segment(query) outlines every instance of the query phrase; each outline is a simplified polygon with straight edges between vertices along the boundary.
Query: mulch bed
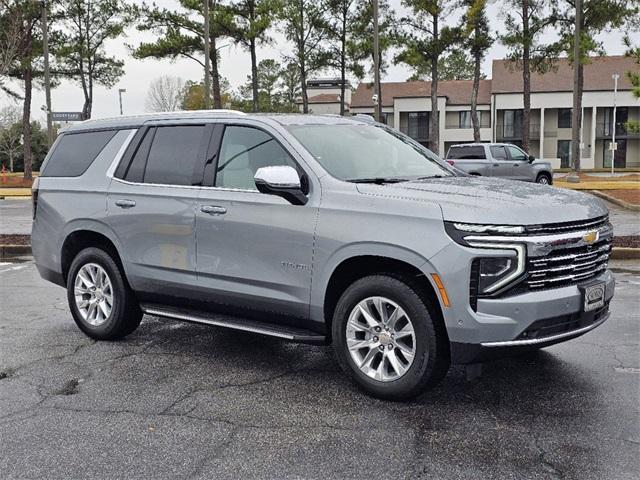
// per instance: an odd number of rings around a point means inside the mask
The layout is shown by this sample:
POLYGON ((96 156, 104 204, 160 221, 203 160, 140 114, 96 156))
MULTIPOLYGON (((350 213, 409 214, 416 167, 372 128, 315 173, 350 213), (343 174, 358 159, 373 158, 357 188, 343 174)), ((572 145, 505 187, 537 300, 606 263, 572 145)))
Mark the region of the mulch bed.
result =
POLYGON ((0 188, 31 188, 33 180, 26 180, 21 176, 8 176, 3 178, 0 174, 0 188))
MULTIPOLYGON (((30 245, 30 235, 12 234, 0 234, 0 245, 30 245)), ((623 247, 640 248, 640 236, 615 236, 612 244, 616 247, 623 247)))
POLYGON ((640 206, 640 188, 636 189, 625 190, 619 189, 615 189, 603 191, 604 193, 617 199, 631 204, 640 206))
POLYGON ((18 234, 0 234, 0 245, 13 245, 26 246, 30 245, 30 235, 18 234))

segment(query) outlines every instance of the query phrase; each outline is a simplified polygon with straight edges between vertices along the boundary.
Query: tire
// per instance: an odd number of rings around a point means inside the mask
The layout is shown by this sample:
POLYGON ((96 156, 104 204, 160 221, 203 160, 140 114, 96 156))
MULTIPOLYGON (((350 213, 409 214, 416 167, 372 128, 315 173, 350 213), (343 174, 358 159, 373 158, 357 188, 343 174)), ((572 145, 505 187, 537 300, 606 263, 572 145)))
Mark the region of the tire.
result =
POLYGON ((84 249, 77 254, 70 267, 67 279, 67 296, 70 309, 74 319, 79 328, 88 336, 97 340, 113 340, 121 338, 135 331, 139 325, 143 315, 138 303, 121 269, 108 252, 99 248, 91 247, 84 249))
POLYGON ((390 275, 380 274, 359 279, 347 288, 337 303, 332 322, 332 335, 334 351, 341 368, 366 392, 376 397, 389 400, 407 400, 419 394, 428 388, 437 384, 446 374, 450 364, 449 345, 446 332, 432 305, 404 280, 390 275), (396 306, 400 308, 406 316, 399 318, 383 339, 383 331, 377 337, 374 326, 365 332, 357 330, 363 327, 364 316, 359 307, 367 308, 379 318, 378 305, 387 303, 383 307, 389 319, 393 318, 396 306), (357 350, 356 341, 368 342, 367 345, 378 345, 374 348, 365 347, 357 350), (408 323, 413 327, 414 335, 409 342, 406 336, 408 323), (412 346, 414 354, 412 359, 402 353, 412 346), (362 368, 357 363, 365 364, 378 348, 374 358, 369 362, 370 366, 362 368), (389 335, 394 332, 396 338, 389 339, 389 335), (404 367, 404 374, 397 374, 404 367), (399 362, 400 369, 393 366, 399 362), (396 360, 391 362, 391 354, 396 360), (379 349, 386 346, 388 350, 379 349), (401 340, 400 333, 405 335, 401 340))
POLYGON ((542 173, 538 175, 536 179, 536 183, 541 184, 550 185, 552 184, 552 180, 550 175, 545 173, 542 173))

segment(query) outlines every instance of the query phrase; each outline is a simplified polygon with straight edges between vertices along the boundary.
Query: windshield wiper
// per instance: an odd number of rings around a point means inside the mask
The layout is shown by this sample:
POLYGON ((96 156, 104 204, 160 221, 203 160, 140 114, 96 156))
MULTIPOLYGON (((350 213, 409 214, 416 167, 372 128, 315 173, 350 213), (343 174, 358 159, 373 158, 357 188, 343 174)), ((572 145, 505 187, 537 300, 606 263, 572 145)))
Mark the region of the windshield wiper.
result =
POLYGON ((371 178, 363 178, 347 179, 346 181, 353 183, 372 183, 376 184, 397 183, 410 181, 410 179, 398 177, 373 177, 371 178))
POLYGON ((415 180, 419 180, 434 179, 444 178, 446 176, 437 174, 438 175, 425 176, 419 177, 415 180))

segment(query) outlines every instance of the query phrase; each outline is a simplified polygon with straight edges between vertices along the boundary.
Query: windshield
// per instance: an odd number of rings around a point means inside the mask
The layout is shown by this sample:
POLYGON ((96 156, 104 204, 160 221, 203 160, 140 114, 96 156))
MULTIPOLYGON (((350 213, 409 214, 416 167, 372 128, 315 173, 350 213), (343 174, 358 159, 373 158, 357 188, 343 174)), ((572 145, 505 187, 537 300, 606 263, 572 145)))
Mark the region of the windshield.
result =
POLYGON ((371 125, 352 124, 332 125, 315 125, 292 125, 287 128, 331 175, 342 180, 352 181, 378 179, 399 180, 408 180, 426 177, 450 176, 453 174, 422 150, 400 135, 395 135, 384 129, 371 125))

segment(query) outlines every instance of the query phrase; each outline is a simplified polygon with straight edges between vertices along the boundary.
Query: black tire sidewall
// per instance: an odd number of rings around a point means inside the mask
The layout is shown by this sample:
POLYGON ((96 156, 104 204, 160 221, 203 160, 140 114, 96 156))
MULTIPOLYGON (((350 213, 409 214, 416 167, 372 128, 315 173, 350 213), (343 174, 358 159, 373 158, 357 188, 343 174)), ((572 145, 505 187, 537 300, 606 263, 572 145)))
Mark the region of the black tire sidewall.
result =
POLYGON ((538 175, 536 179, 536 183, 541 184, 547 185, 551 185, 552 183, 551 179, 549 175, 544 173, 542 173, 538 175), (546 184, 541 182, 540 181, 541 178, 545 178, 547 179, 547 183, 546 184))
POLYGON ((437 334, 432 317, 427 306, 417 293, 406 283, 393 277, 384 275, 375 275, 360 279, 352 284, 345 292, 338 302, 335 311, 332 326, 332 340, 338 361, 345 372, 355 380, 358 385, 368 392, 378 397, 393 400, 404 400, 414 396, 424 389, 433 373, 438 353, 437 334), (354 364, 346 344, 346 324, 352 310, 361 300, 373 296, 386 297, 401 306, 410 318, 415 332, 416 344, 416 354, 413 362, 408 371, 399 379, 388 382, 380 382, 369 377, 354 364))
POLYGON ((128 291, 121 272, 118 266, 108 253, 99 248, 91 247, 83 250, 75 257, 70 267, 67 279, 67 295, 70 310, 77 325, 84 333, 93 338, 100 339, 110 339, 116 337, 121 330, 125 321, 126 306, 128 291), (75 280, 78 271, 87 263, 94 263, 100 265, 106 272, 110 279, 113 291, 113 306, 109 318, 98 326, 91 325, 83 319, 76 305, 74 292, 75 280))

